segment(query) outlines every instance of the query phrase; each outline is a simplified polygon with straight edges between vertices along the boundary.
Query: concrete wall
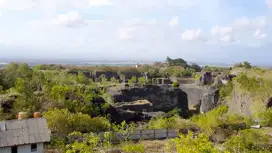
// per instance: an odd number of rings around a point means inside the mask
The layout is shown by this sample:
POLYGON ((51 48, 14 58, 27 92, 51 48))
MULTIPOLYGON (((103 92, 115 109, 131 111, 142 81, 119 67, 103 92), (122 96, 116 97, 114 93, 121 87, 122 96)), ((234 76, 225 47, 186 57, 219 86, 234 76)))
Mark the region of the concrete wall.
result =
MULTIPOLYGON (((37 151, 33 151, 33 152, 31 150, 31 145, 26 145, 18 146, 17 150, 18 152, 18 153, 44 153, 44 148, 43 143, 38 143, 37 146, 37 151)), ((11 153, 11 147, 6 147, 8 148, 0 148, 0 153, 11 153)))
MULTIPOLYGON (((133 133, 129 134, 128 135, 128 139, 131 140, 150 140, 159 139, 174 138, 178 136, 178 131, 175 129, 152 129, 148 130, 148 129, 146 130, 135 130, 133 133)), ((112 141, 118 141, 122 140, 122 136, 119 133, 115 132, 114 132, 112 141)), ((98 134, 100 135, 100 139, 103 140, 104 138, 103 134, 105 133, 101 132, 98 134)))

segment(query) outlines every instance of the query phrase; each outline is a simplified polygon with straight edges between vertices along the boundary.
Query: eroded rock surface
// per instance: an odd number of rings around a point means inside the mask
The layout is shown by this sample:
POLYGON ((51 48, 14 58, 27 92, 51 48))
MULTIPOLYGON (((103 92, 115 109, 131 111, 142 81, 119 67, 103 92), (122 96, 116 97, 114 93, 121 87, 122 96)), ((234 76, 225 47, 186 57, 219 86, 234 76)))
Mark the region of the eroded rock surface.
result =
POLYGON ((130 102, 140 100, 147 100, 151 102, 152 104, 153 111, 162 111, 167 112, 172 110, 175 108, 179 108, 184 115, 188 112, 188 102, 187 95, 184 91, 179 88, 174 88, 167 86, 147 85, 148 86, 140 87, 131 87, 119 89, 117 88, 112 88, 108 90, 108 93, 113 97, 113 101, 116 103, 121 102, 130 102))
POLYGON ((124 110, 128 110, 138 112, 151 112, 153 111, 152 104, 152 103, 146 100, 137 100, 139 101, 127 102, 122 102, 116 103, 116 108, 122 109, 124 110))
POLYGON ((219 90, 213 89, 211 89, 205 92, 200 101, 200 109, 199 107, 200 113, 205 113, 209 111, 218 106, 219 96, 220 96, 219 94, 219 90))
POLYGON ((201 86, 208 85, 212 84, 213 82, 213 77, 211 73, 212 72, 203 72, 197 81, 197 85, 201 86))

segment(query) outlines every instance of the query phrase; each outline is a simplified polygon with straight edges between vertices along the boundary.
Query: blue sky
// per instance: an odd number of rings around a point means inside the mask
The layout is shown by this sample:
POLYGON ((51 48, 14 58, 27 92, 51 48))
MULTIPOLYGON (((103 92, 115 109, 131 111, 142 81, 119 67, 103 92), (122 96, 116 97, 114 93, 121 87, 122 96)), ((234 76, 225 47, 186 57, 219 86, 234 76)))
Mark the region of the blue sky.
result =
POLYGON ((167 56, 174 57, 181 57, 190 61, 205 61, 230 63, 240 61, 247 60, 253 63, 270 63, 272 57, 272 53, 270 49, 272 46, 272 27, 270 26, 272 9, 272 0, 153 0, 37 0, 0 0, 0 49, 1 57, 6 58, 29 58, 38 59, 42 58, 67 59, 102 60, 146 60, 150 61, 159 60, 163 60, 167 56))

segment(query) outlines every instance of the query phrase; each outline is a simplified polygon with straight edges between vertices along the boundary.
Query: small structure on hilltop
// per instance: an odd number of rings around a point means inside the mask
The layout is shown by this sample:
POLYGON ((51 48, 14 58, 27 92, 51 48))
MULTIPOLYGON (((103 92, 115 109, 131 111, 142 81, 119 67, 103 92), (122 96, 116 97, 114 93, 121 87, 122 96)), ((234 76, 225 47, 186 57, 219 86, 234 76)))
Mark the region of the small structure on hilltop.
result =
POLYGON ((35 113, 34 116, 36 118, 24 119, 23 114, 24 116, 23 112, 18 114, 18 119, 16 120, 12 120, 0 122, 0 152, 3 153, 32 153, 30 152, 37 153, 44 153, 44 143, 49 142, 50 140, 50 131, 47 126, 47 123, 45 118, 40 118, 38 113, 35 113))
POLYGON ((173 82, 168 78, 153 78, 152 81, 153 84, 160 85, 171 85, 173 82))

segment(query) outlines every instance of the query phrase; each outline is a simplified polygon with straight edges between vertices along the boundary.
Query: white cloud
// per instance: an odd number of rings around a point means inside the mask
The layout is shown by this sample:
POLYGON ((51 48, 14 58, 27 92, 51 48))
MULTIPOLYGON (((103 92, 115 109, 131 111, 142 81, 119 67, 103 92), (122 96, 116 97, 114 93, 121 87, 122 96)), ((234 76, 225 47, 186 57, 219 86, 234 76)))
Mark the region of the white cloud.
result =
POLYGON ((174 27, 172 26, 177 26, 179 23, 179 17, 177 16, 173 17, 172 18, 169 22, 168 24, 170 25, 168 26, 174 27))
POLYGON ((227 44, 231 43, 235 41, 232 35, 226 35, 220 38, 220 42, 227 43, 227 44))
POLYGON ((250 28, 263 28, 267 26, 267 17, 263 16, 259 16, 259 17, 248 19, 250 18, 244 17, 236 19, 233 23, 233 27, 236 28, 243 28, 247 29, 250 28))
POLYGON ((272 0, 266 0, 266 5, 270 8, 272 8, 272 0))
POLYGON ((233 32, 233 28, 231 27, 224 27, 214 26, 211 30, 212 37, 213 36, 224 36, 233 32))
POLYGON ((234 27, 241 28, 249 27, 250 25, 250 20, 246 17, 241 17, 243 18, 239 18, 234 21, 233 24, 234 27))
POLYGON ((112 4, 111 0, 89 0, 89 6, 92 7, 96 7, 107 6, 112 5, 112 4))
POLYGON ((32 0, 0 0, 0 8, 4 8, 6 9, 20 11, 27 10, 31 9, 36 6, 36 3, 32 0))
POLYGON ((128 40, 133 38, 133 35, 132 35, 134 31, 136 31, 137 28, 133 27, 129 27, 131 28, 119 28, 118 31, 119 38, 122 40, 128 40))
POLYGON ((76 27, 80 25, 86 25, 87 23, 86 21, 82 19, 78 12, 68 12, 70 13, 62 14, 59 15, 50 22, 55 25, 59 25, 67 27, 76 27))
POLYGON ((202 30, 200 28, 198 29, 192 29, 186 30, 186 31, 182 33, 182 40, 192 41, 195 40, 201 40, 201 34, 202 30))
POLYGON ((265 39, 267 36, 267 34, 262 32, 260 29, 257 29, 254 34, 254 38, 255 37, 258 39, 265 39))

